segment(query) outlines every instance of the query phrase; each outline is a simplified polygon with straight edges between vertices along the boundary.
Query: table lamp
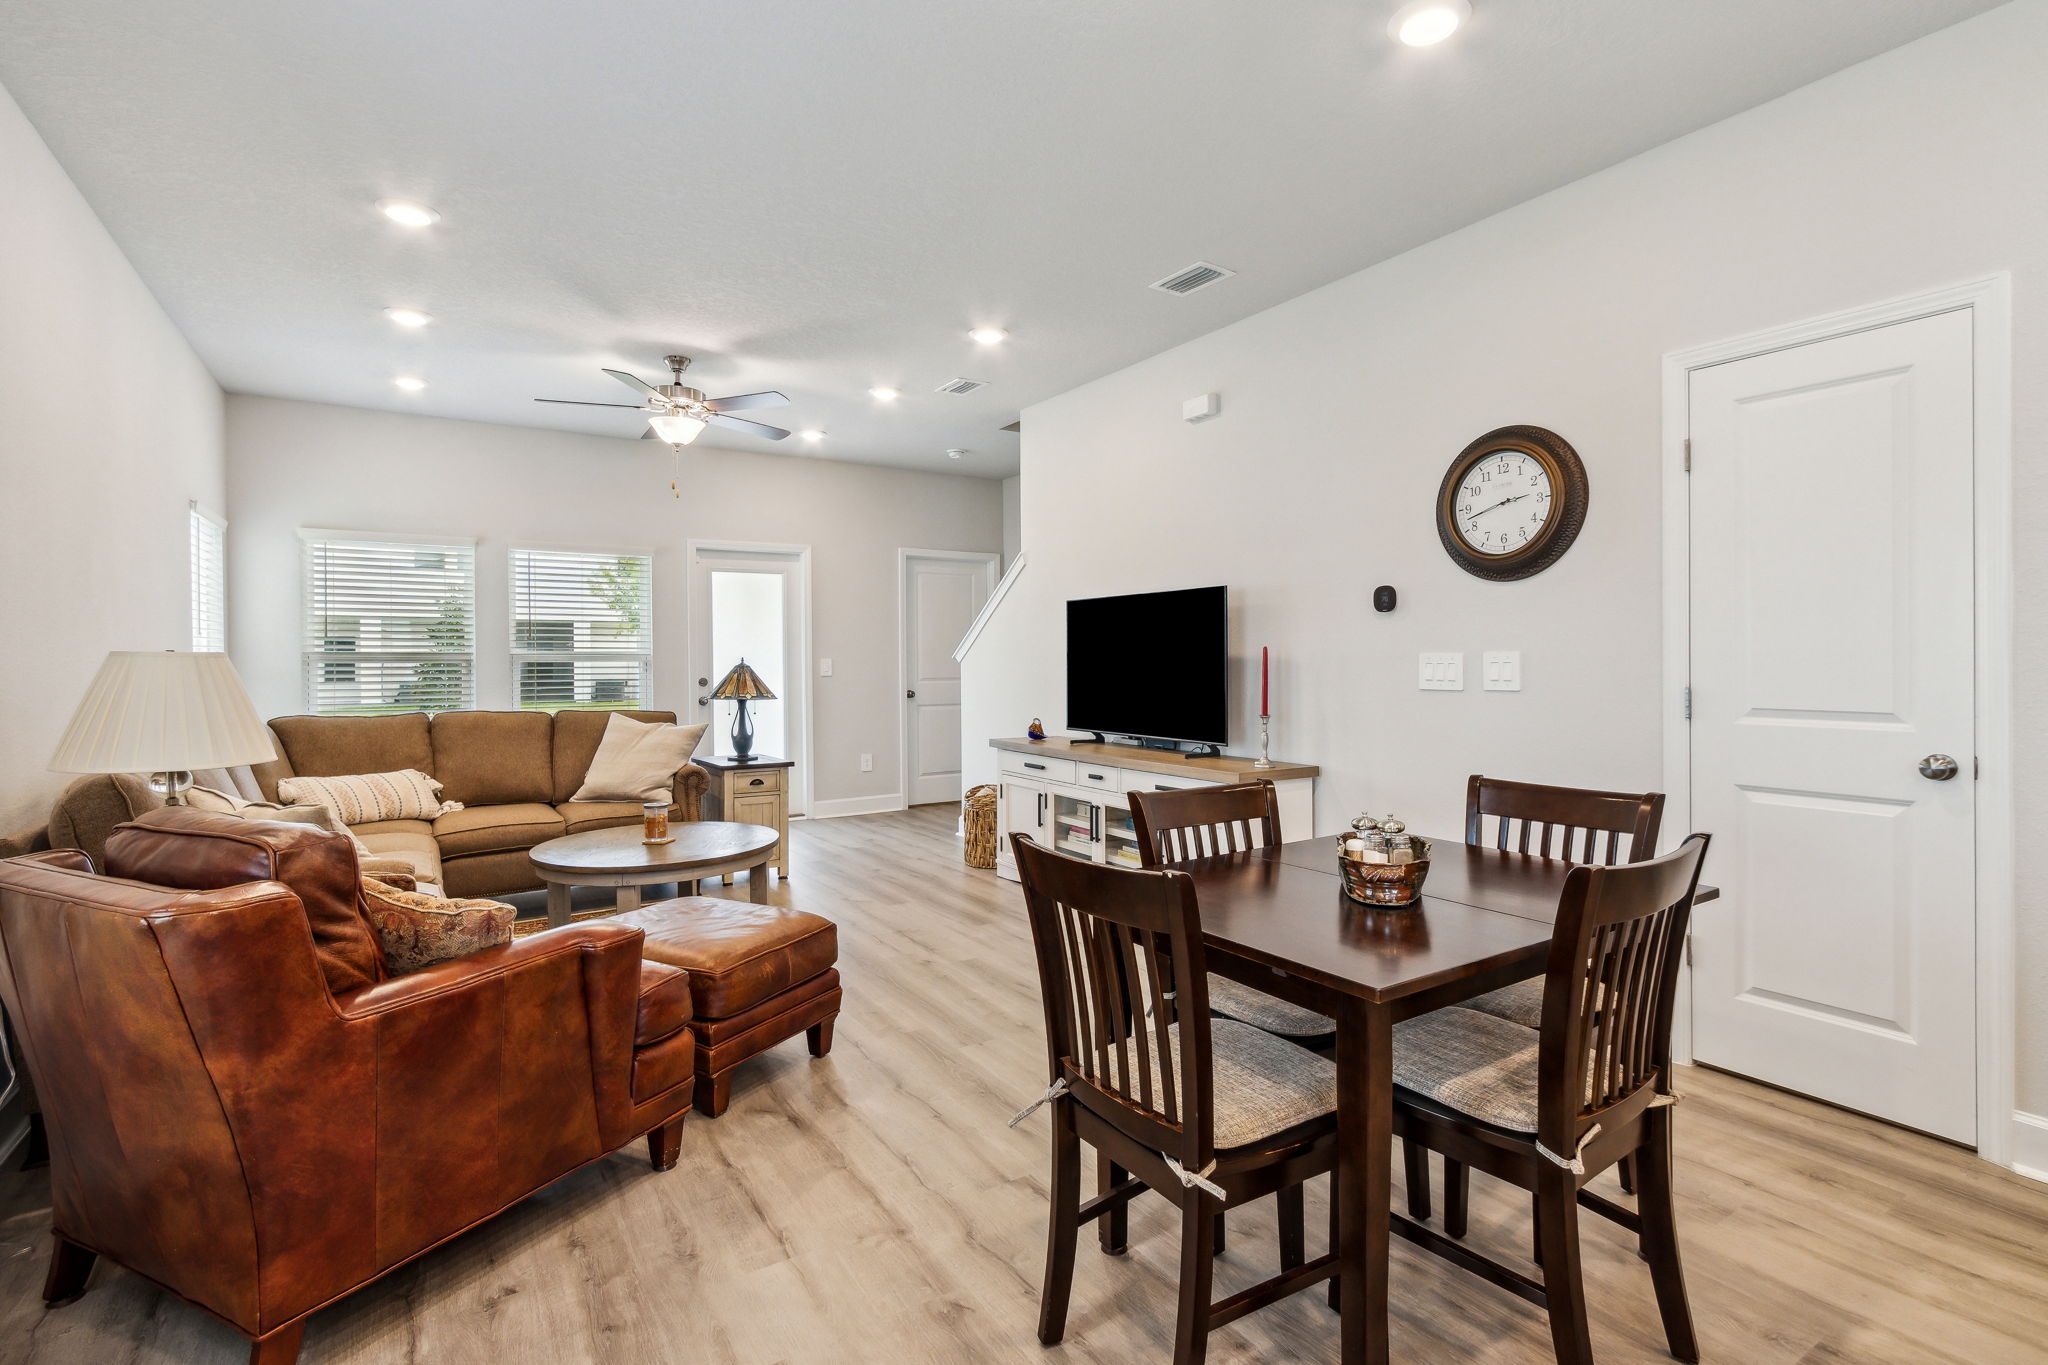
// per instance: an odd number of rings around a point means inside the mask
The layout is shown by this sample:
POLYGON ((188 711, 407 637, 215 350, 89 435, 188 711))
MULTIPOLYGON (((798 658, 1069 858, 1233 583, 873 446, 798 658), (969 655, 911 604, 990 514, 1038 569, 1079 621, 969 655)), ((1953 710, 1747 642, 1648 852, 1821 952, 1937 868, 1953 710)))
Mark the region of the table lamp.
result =
POLYGON ((749 701, 776 700, 776 695, 743 658, 723 677, 711 694, 714 700, 733 700, 737 702, 737 711, 731 734, 735 763, 751 762, 754 733, 748 709, 749 701))
POLYGON ((66 730, 49 765, 51 771, 86 774, 149 772, 149 789, 163 796, 167 805, 184 805, 193 771, 269 761, 277 757, 272 734, 260 720, 229 658, 220 652, 115 652, 107 655, 66 730))

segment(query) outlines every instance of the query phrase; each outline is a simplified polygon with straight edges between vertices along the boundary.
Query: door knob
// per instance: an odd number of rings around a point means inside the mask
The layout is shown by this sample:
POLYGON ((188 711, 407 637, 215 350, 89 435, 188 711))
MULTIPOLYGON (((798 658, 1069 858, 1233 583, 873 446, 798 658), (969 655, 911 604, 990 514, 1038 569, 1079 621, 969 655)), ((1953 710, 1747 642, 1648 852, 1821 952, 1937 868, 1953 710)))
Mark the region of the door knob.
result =
POLYGON ((1956 759, 1948 755, 1938 753, 1925 756, 1918 765, 1919 772, 1931 781, 1947 781, 1953 779, 1959 771, 1959 765, 1956 759))
POLYGON ((906 697, 913 699, 917 696, 914 690, 906 690, 906 697))

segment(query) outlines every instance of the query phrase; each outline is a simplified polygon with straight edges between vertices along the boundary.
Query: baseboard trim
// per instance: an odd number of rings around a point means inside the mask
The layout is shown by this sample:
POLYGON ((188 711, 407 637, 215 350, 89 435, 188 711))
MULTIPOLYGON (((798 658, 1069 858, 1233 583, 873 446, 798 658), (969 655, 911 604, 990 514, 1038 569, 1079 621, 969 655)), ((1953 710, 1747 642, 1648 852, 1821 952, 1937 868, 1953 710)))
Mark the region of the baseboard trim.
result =
POLYGON ((826 819, 902 811, 908 808, 904 794, 900 792, 881 796, 812 801, 806 815, 812 819, 826 819))
POLYGON ((2039 1181, 2048 1182, 2048 1117, 2015 1110, 2012 1118, 2011 1169, 2017 1173, 2039 1181))

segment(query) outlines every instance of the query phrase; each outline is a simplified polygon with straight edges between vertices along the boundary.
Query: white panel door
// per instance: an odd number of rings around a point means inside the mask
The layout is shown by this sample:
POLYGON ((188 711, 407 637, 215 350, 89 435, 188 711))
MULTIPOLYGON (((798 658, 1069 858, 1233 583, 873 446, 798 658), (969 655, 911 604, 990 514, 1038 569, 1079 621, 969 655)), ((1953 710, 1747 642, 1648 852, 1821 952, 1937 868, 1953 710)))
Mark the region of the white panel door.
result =
POLYGON ((904 703, 905 767, 909 805, 954 801, 961 798, 961 701, 960 664, 951 657, 990 592, 994 559, 911 554, 904 558, 904 703))
POLYGON ((749 719, 754 735, 751 751, 755 756, 787 758, 796 765, 788 774, 789 814, 800 815, 806 812, 810 788, 806 746, 808 693, 806 657, 807 621, 805 551, 690 543, 688 578, 691 674, 695 718, 710 726, 699 752, 731 756, 737 702, 712 700, 709 694, 733 666, 744 659, 776 695, 774 700, 749 702, 749 719))
POLYGON ((1964 309, 1693 371, 1690 383, 1692 794, 1695 826, 1716 836, 1706 877, 1724 896, 1699 908, 1693 933, 1695 1059, 1960 1142, 1975 1141, 1972 315, 1964 309), (1948 781, 1921 772, 1928 755, 1952 755, 1959 769, 1948 781))

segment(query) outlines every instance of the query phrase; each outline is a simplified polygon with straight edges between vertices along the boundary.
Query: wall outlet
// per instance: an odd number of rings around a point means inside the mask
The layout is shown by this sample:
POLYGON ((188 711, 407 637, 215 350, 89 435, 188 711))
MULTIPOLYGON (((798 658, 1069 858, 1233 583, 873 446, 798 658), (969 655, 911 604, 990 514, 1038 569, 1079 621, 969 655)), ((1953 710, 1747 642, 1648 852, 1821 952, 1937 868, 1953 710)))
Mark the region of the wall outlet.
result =
POLYGON ((829 677, 833 676, 833 661, 829 658, 821 658, 819 662, 819 675, 822 677, 829 677))
POLYGON ((1483 655, 1483 674, 1485 691, 1521 691, 1520 651, 1486 651, 1483 655))
POLYGON ((873 770, 873 755, 868 753, 863 753, 860 757, 860 771, 865 772, 869 772, 873 770))
POLYGON ((1419 686, 1421 690, 1440 690, 1463 691, 1463 653, 1422 653, 1419 657, 1419 686))

